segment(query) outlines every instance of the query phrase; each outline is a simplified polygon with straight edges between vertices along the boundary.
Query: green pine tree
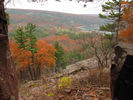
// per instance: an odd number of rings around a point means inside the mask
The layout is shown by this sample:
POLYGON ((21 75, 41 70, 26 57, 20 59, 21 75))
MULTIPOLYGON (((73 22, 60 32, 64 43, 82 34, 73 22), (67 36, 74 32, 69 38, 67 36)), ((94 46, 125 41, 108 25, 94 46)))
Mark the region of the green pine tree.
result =
POLYGON ((14 36, 14 40, 15 38, 17 45, 18 43, 18 48, 22 48, 25 49, 26 48, 26 44, 27 40, 26 41, 27 38, 25 32, 23 31, 23 27, 19 27, 15 30, 16 34, 14 36))
MULTIPOLYGON (((16 35, 15 33, 14 38, 15 39, 17 44, 18 44, 18 48, 21 49, 26 49, 26 45, 27 39, 26 35, 24 31, 24 28, 22 26, 18 27, 15 31, 16 35)), ((23 77, 24 71, 25 70, 21 71, 23 70, 20 70, 20 79, 24 78, 23 77)), ((14 64, 17 65, 17 63, 20 61, 15 61, 14 64)), ((23 59, 23 58, 22 57, 22 59, 23 59)), ((23 68, 22 67, 22 69, 23 69, 23 68)))
POLYGON ((34 34, 36 26, 35 24, 29 22, 25 28, 27 38, 29 38, 29 43, 28 41, 26 50, 31 51, 32 55, 31 59, 32 57, 32 63, 34 63, 34 53, 38 52, 37 51, 37 48, 34 46, 38 45, 35 43, 37 43, 37 39, 35 35, 34 34))
POLYGON ((63 48, 61 45, 60 46, 58 41, 55 41, 54 46, 57 51, 55 52, 56 62, 56 69, 58 67, 62 67, 62 62, 64 58, 65 53, 63 48))
MULTIPOLYGON (((34 46, 38 45, 35 43, 37 43, 37 39, 35 35, 34 34, 36 26, 35 24, 29 22, 25 28, 26 35, 29 40, 26 46, 27 46, 26 50, 30 51, 32 53, 31 58, 33 64, 34 62, 34 57, 35 59, 34 54, 37 53, 37 48, 34 46)), ((35 70, 36 68, 35 69, 32 65, 28 65, 29 70, 31 75, 34 81, 34 79, 37 79, 37 74, 35 70)))
POLYGON ((111 34, 115 34, 116 40, 117 42, 118 40, 118 36, 120 28, 120 24, 122 13, 122 11, 120 1, 114 0, 107 2, 103 5, 102 6, 103 11, 102 9, 103 12, 108 12, 109 14, 108 15, 104 15, 100 14, 99 15, 100 18, 107 19, 108 23, 105 25, 100 26, 100 30, 103 31, 107 31, 113 33, 111 34))

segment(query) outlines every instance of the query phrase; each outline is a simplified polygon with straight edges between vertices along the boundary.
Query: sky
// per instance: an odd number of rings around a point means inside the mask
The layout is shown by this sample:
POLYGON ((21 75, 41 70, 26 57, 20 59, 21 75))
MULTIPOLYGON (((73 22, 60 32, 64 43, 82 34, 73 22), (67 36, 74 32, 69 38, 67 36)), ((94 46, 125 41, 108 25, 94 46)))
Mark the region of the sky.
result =
POLYGON ((58 2, 54 0, 48 0, 48 2, 41 3, 31 2, 30 3, 26 0, 13 0, 16 2, 12 3, 14 2, 11 2, 6 5, 6 8, 21 9, 28 9, 41 10, 52 11, 61 12, 75 14, 97 14, 102 13, 102 8, 101 6, 102 2, 96 2, 98 1, 92 2, 90 2, 86 4, 88 6, 84 7, 83 8, 84 3, 82 2, 78 3, 74 0, 70 2, 70 1, 63 0, 60 2, 58 2))

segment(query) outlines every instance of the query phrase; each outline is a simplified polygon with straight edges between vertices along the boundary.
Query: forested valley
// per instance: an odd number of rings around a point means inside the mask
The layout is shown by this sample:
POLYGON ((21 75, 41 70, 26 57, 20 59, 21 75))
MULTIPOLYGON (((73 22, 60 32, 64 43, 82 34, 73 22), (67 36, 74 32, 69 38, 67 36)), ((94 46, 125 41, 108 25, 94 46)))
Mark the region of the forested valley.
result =
POLYGON ((114 55, 114 47, 120 42, 133 43, 133 20, 132 16, 133 6, 124 7, 128 4, 132 6, 132 2, 122 2, 122 7, 118 1, 114 1, 112 2, 106 2, 107 6, 103 5, 103 11, 109 11, 112 9, 109 15, 101 15, 103 14, 96 15, 92 14, 84 15, 79 15, 64 13, 44 11, 34 10, 8 9, 6 9, 8 22, 8 28, 9 44, 14 64, 17 72, 17 76, 19 85, 19 98, 22 100, 69 100, 70 98, 74 98, 71 100, 107 100, 111 100, 111 95, 109 86, 110 84, 110 78, 109 69, 111 65, 111 59, 114 55), (86 26, 100 26, 99 31, 83 31, 78 27, 84 27, 86 26), (119 11, 117 13, 113 12, 114 9, 119 11), (117 4, 118 8, 114 8, 117 4), (103 30, 104 32, 99 32, 103 30), (110 32, 109 34, 105 32, 110 32))

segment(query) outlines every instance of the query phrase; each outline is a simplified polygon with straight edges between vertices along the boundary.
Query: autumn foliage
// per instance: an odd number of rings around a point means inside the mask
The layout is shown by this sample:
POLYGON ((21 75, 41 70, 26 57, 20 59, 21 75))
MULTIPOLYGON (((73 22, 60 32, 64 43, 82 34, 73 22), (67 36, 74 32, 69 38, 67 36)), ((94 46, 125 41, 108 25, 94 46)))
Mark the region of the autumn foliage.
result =
POLYGON ((56 62, 55 58, 55 54, 56 48, 55 50, 54 46, 50 45, 47 44, 45 40, 38 40, 37 43, 37 48, 38 50, 36 54, 35 55, 35 63, 36 65, 40 65, 40 68, 43 69, 44 65, 49 67, 54 66, 55 66, 55 62, 56 62))
POLYGON ((133 43, 133 2, 129 2, 127 1, 128 2, 123 2, 121 3, 123 8, 124 8, 124 15, 123 13, 122 18, 123 22, 127 25, 121 30, 120 29, 119 39, 121 39, 125 41, 123 42, 132 43, 133 43))
POLYGON ((55 59, 55 55, 54 57, 56 49, 54 49, 54 46, 50 45, 49 45, 44 41, 46 40, 39 40, 38 39, 36 48, 38 49, 34 56, 34 63, 32 63, 31 59, 32 53, 29 51, 23 49, 19 49, 18 46, 17 42, 16 44, 15 41, 11 42, 10 43, 10 47, 12 54, 14 60, 17 61, 18 61, 18 65, 20 65, 20 67, 16 69, 25 70, 27 70, 28 65, 31 65, 33 67, 40 67, 38 68, 43 69, 45 66, 50 67, 55 65, 56 60, 55 59))
POLYGON ((74 50, 75 49, 79 47, 79 45, 77 41, 75 40, 70 39, 70 38, 66 33, 65 35, 57 36, 50 37, 49 39, 45 39, 47 43, 52 44, 56 41, 58 41, 60 45, 64 48, 65 52, 65 53, 69 53, 69 52, 74 50))

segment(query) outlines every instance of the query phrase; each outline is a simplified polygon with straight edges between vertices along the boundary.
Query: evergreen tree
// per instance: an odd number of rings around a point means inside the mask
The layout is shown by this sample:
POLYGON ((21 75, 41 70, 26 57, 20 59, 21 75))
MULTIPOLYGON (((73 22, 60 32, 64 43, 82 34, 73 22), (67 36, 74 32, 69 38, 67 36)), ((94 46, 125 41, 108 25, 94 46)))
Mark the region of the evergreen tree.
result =
POLYGON ((55 41, 54 46, 57 51, 55 52, 56 62, 56 67, 62 67, 62 61, 64 58, 65 53, 63 48, 60 44, 59 46, 59 42, 57 41, 55 41))
POLYGON ((14 39, 15 39, 17 44, 19 45, 18 48, 22 48, 25 49, 26 48, 26 44, 24 44, 28 41, 26 40, 27 38, 25 32, 23 31, 23 27, 19 27, 15 30, 16 34, 14 35, 14 39))
POLYGON ((77 62, 84 59, 84 54, 81 54, 78 49, 77 49, 73 50, 73 51, 69 53, 69 59, 75 59, 76 63, 77 62))
MULTIPOLYGON (((15 30, 16 34, 14 36, 14 40, 15 38, 17 45, 18 43, 18 48, 21 49, 25 49, 26 47, 27 38, 25 32, 22 30, 24 30, 22 26, 19 27, 15 30)), ((24 71, 20 70, 20 79, 23 78, 24 71)), ((15 64, 16 66, 18 62, 19 61, 17 61, 13 63, 15 64)), ((20 58, 23 59, 25 58, 20 58)), ((23 69, 23 68, 22 67, 22 69, 23 69)))
POLYGON ((37 51, 37 48, 34 46, 38 45, 35 43, 37 43, 37 39, 35 35, 34 34, 36 26, 36 25, 29 22, 25 28, 27 38, 29 38, 29 43, 28 41, 26 50, 31 51, 32 55, 32 63, 33 61, 34 57, 33 59, 34 53, 38 52, 37 51))
POLYGON ((122 11, 120 1, 115 0, 111 0, 113 1, 106 2, 104 6, 103 4, 102 7, 103 11, 102 9, 103 12, 108 12, 109 14, 108 15, 104 15, 100 14, 99 15, 100 18, 107 19, 107 21, 110 22, 105 25, 100 26, 100 30, 103 31, 107 31, 111 32, 111 33, 116 35, 116 42, 118 42, 118 36, 120 28, 120 24, 122 13, 122 11))
MULTIPOLYGON (((32 62, 33 65, 34 63, 34 54, 37 53, 37 48, 35 47, 37 44, 37 39, 35 35, 34 34, 36 26, 35 24, 29 22, 25 28, 27 38, 30 40, 28 41, 26 50, 30 51, 32 54, 31 58, 32 62)), ((31 75, 33 79, 37 79, 37 75, 34 67, 36 66, 28 65, 29 70, 31 75)))

